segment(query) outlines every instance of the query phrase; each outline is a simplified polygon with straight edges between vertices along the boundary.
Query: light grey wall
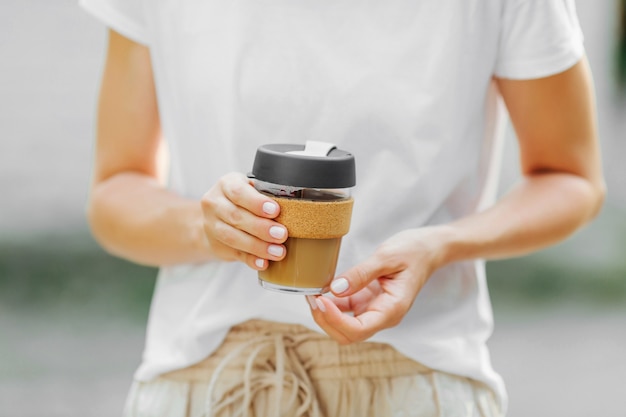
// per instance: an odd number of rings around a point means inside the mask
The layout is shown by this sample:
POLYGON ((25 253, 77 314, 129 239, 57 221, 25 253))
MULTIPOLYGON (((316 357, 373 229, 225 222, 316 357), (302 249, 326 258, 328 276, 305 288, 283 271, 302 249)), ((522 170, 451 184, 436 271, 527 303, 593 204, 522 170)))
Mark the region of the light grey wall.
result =
POLYGON ((93 123, 96 92, 101 70, 104 41, 104 28, 78 8, 76 0, 1 0, 0 8, 0 239, 14 233, 33 233, 70 227, 84 227, 83 209, 89 178, 91 159, 93 123))

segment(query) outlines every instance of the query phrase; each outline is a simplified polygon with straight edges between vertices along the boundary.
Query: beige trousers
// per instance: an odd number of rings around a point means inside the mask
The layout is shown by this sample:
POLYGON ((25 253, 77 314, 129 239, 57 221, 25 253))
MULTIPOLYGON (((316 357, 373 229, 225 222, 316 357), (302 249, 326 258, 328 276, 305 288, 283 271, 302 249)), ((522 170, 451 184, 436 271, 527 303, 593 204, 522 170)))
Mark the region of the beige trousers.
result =
POLYGON ((298 325, 252 320, 233 327, 218 350, 203 361, 190 367, 165 374, 149 382, 134 381, 129 394, 125 410, 125 417, 224 417, 238 416, 261 417, 365 417, 369 416, 470 417, 501 417, 492 391, 484 385, 469 379, 432 370, 400 354, 387 344, 365 343, 342 346, 326 336, 298 325))

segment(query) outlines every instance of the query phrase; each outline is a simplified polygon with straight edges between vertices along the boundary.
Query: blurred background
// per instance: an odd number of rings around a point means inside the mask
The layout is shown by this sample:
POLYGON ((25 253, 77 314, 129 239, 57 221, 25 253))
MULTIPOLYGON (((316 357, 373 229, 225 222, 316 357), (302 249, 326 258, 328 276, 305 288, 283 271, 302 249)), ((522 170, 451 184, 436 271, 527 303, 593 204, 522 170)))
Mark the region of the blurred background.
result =
MULTIPOLYGON (((156 271, 113 258, 99 249, 88 233, 84 215, 92 155, 95 107, 105 44, 105 28, 79 9, 75 0, 1 0, 0 11, 0 416, 119 416, 133 372, 140 358, 149 303, 156 271)), ((626 23, 623 0, 577 0, 577 7, 596 84, 600 129, 609 193, 605 208, 596 221, 559 246, 528 257, 488 264, 490 288, 495 311, 496 329, 490 343, 494 365, 506 380, 510 394, 510 416, 626 417, 626 265, 626 151, 626 23)), ((518 178, 514 138, 509 130, 503 167, 502 192, 518 178)))

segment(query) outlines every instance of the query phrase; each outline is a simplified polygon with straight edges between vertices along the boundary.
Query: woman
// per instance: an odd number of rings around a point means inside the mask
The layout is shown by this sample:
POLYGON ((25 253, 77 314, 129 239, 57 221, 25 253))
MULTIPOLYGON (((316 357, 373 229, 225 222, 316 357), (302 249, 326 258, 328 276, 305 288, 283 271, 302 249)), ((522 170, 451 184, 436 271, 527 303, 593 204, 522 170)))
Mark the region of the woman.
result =
POLYGON ((94 235, 107 251, 133 261, 161 267, 150 313, 146 348, 125 408, 127 416, 272 415, 378 416, 387 415, 503 415, 507 405, 503 383, 491 366, 486 343, 493 325, 482 260, 524 255, 564 239, 598 214, 604 195, 591 80, 572 0, 441 0, 369 2, 339 1, 82 0, 82 5, 111 28, 100 96, 94 173, 88 216, 94 235), (333 295, 303 298, 265 291, 256 284, 256 272, 285 257, 286 228, 274 220, 280 208, 266 196, 255 191, 243 173, 250 171, 256 147, 268 143, 303 143, 307 138, 332 142, 356 155, 357 183, 351 232, 343 240, 338 276, 331 285, 333 295), (518 137, 522 181, 494 204, 505 103, 518 137))

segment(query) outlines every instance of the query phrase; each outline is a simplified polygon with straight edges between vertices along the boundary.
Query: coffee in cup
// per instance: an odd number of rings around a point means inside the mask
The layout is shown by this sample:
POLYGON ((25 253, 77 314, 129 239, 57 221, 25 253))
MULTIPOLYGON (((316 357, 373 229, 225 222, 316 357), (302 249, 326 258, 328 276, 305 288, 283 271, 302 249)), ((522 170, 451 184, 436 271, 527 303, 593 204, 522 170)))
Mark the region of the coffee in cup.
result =
POLYGON ((282 261, 270 261, 267 269, 259 272, 259 282, 264 288, 281 292, 311 295, 326 292, 335 274, 342 238, 349 231, 353 202, 350 189, 356 184, 355 163, 354 156, 348 152, 338 149, 335 145, 323 142, 308 141, 306 145, 280 144, 264 145, 258 148, 250 177, 254 179, 254 185, 257 190, 272 197, 280 206, 280 213, 276 220, 287 228, 286 255, 282 261))

